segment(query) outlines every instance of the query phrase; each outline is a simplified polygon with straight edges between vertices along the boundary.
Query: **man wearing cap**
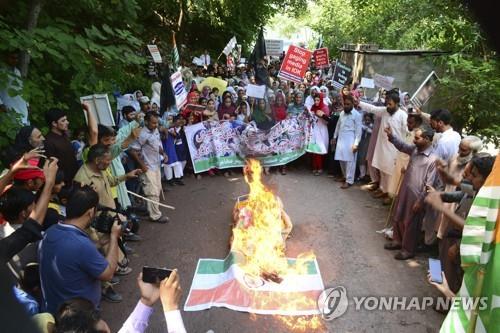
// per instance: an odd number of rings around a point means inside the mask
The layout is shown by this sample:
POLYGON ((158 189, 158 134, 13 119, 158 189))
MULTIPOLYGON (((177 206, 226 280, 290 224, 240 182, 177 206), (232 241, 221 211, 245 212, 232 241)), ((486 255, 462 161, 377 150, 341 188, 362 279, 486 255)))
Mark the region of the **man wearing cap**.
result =
POLYGON ((151 104, 150 100, 148 96, 141 96, 143 97, 139 98, 140 107, 140 111, 145 114, 146 113, 150 111, 151 111, 151 104))

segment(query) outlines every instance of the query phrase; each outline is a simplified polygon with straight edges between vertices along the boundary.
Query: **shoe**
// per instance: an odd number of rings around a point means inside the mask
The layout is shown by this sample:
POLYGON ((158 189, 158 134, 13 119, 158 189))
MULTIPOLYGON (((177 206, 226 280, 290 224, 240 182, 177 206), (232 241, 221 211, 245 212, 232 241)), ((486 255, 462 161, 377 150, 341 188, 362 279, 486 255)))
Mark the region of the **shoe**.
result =
POLYGON ((319 171, 318 169, 318 172, 320 175, 324 172, 323 171, 321 168, 319 171))
POLYGON ((314 174, 314 176, 320 176, 320 173, 317 171, 315 171, 314 174))
POLYGON ((120 276, 124 276, 130 274, 132 272, 132 268, 128 266, 126 267, 124 267, 118 266, 117 271, 116 269, 115 275, 120 276))
POLYGON ((136 242, 138 241, 142 241, 142 237, 132 232, 128 233, 123 235, 123 239, 126 241, 136 242))
POLYGON ((400 244, 393 242, 389 242, 391 243, 387 243, 384 245, 384 249, 389 250, 398 250, 402 248, 401 244, 400 244))
POLYGON ((156 223, 165 224, 169 222, 169 218, 167 216, 164 216, 160 217, 161 218, 155 220, 150 218, 150 221, 156 223))
POLYGON ((175 186, 176 184, 174 180, 175 179, 171 179, 167 181, 167 184, 171 186, 175 186))
POLYGON ((174 181, 175 184, 178 185, 184 186, 185 184, 182 180, 181 178, 176 178, 174 181))
POLYGON ((379 187, 377 183, 372 183, 374 184, 369 184, 361 186, 361 189, 367 191, 374 191, 378 190, 379 187))
POLYGON ((102 293, 102 295, 103 299, 111 303, 117 303, 122 302, 123 298, 121 294, 117 293, 112 287, 107 287, 102 293))
POLYGON ((346 179, 341 177, 337 177, 339 178, 335 178, 334 181, 339 182, 345 183, 346 181, 346 179))
POLYGON ((135 250, 127 245, 128 244, 124 243, 123 246, 125 253, 125 254, 130 255, 135 253, 135 250))
POLYGON ((281 175, 286 175, 287 173, 285 168, 282 168, 280 171, 281 175))
POLYGON ((372 193, 372 197, 375 198, 383 198, 388 194, 386 193, 385 193, 381 190, 380 189, 376 190, 376 191, 372 193))
POLYGON ((196 178, 197 180, 201 180, 202 178, 203 177, 199 174, 196 174, 196 178))
POLYGON ((211 177, 215 176, 216 175, 214 171, 212 169, 208 171, 208 175, 211 177))
POLYGON ((108 280, 109 284, 114 285, 118 284, 119 282, 120 284, 120 278, 118 276, 114 275, 112 279, 109 282, 108 280))
POLYGON ((395 259, 400 260, 405 260, 410 259, 414 257, 414 255, 409 253, 405 251, 399 251, 394 257, 395 259))
POLYGON ((353 185, 346 182, 339 188, 344 189, 346 189, 352 186, 353 185))

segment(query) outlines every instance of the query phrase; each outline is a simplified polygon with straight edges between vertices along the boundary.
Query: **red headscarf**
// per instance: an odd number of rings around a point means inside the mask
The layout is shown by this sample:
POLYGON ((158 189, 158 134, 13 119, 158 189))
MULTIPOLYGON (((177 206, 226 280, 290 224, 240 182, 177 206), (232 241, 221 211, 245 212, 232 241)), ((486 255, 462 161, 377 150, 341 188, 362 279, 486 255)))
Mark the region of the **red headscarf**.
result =
POLYGON ((277 93, 275 103, 271 106, 272 114, 275 121, 281 121, 285 119, 286 119, 287 113, 286 99, 283 93, 277 93), (278 105, 277 102, 278 98, 281 98, 283 102, 282 105, 278 105))
MULTIPOLYGON (((315 113, 320 110, 324 112, 328 117, 330 113, 328 106, 324 104, 323 99, 323 93, 319 93, 319 97, 320 101, 319 105, 317 106, 315 101, 311 108, 311 112, 315 113)), ((313 98, 316 99, 316 96, 313 98)))

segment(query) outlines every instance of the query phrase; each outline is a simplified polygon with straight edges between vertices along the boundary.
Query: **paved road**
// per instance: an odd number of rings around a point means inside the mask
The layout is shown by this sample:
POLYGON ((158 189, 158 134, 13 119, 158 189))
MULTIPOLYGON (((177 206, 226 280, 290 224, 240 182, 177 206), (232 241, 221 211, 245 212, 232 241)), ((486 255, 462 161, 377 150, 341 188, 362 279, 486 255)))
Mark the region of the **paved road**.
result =
MULTIPOLYGON (((320 332, 436 332, 445 317, 430 309, 423 311, 356 311, 352 296, 437 296, 436 290, 427 284, 425 276, 427 258, 421 257, 404 263, 393 259, 393 253, 383 250, 384 238, 375 232, 384 226, 387 210, 358 187, 342 190, 338 188, 339 184, 325 176, 315 177, 303 167, 289 171, 287 176, 272 174, 267 178, 284 202, 286 210, 294 223, 293 237, 287 243, 289 258, 312 248, 316 254, 325 286, 344 286, 347 290, 350 301, 346 314, 330 322, 326 322, 320 332)), ((143 265, 178 267, 184 291, 182 305, 186 299, 199 257, 212 258, 224 258, 227 253, 231 210, 237 196, 246 193, 247 187, 240 172, 230 178, 218 177, 198 179, 186 178, 186 186, 176 186, 166 193, 168 203, 174 205, 177 209, 168 213, 171 219, 169 225, 158 225, 144 222, 141 231, 144 241, 133 245, 139 255, 133 255, 131 266, 134 270, 130 276, 125 277, 117 289, 126 299, 120 304, 103 303, 103 315, 115 333, 134 307, 139 297, 135 279, 143 265)), ((288 332, 281 322, 271 316, 257 316, 253 318, 248 314, 221 308, 215 308, 198 312, 182 312, 187 332, 206 332, 210 329, 217 333, 234 332, 288 332)), ((159 303, 151 318, 148 332, 167 332, 159 303)))

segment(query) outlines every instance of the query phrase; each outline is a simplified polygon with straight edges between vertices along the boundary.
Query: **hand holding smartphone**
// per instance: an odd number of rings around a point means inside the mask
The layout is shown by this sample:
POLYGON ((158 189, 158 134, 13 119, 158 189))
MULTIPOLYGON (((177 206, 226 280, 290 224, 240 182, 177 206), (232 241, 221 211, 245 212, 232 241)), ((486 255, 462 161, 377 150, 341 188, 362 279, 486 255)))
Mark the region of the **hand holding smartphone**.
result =
POLYGON ((151 267, 147 266, 143 266, 142 275, 142 280, 143 282, 155 284, 160 282, 169 277, 172 272, 172 270, 164 268, 151 267))
POLYGON ((431 258, 429 258, 429 269, 431 276, 431 281, 436 283, 441 284, 443 283, 442 274, 442 272, 440 260, 431 258))

